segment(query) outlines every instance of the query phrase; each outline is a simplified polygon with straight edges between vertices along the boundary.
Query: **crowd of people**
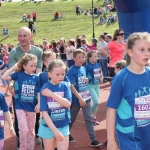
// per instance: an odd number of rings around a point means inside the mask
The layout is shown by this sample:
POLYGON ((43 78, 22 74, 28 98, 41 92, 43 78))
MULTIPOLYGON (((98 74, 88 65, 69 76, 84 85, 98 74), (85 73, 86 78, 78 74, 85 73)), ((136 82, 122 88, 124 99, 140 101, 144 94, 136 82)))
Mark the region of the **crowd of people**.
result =
MULTIPOLYGON (((149 87, 149 68, 144 66, 148 64, 150 52, 150 35, 147 33, 132 33, 125 44, 124 39, 124 31, 121 29, 117 29, 112 36, 106 32, 99 35, 99 46, 97 39, 92 38, 89 45, 85 35, 77 36, 75 39, 69 38, 66 43, 64 38, 60 38, 59 42, 52 40, 49 45, 47 38, 43 39, 42 45, 37 45, 32 41, 30 28, 25 27, 21 27, 18 33, 18 45, 16 48, 13 44, 1 45, 1 59, 0 63, 1 71, 1 79, 5 81, 9 81, 9 89, 12 95, 15 119, 15 131, 14 131, 8 110, 9 108, 5 101, 4 95, 0 92, 0 100, 4 104, 2 109, 10 127, 10 133, 14 136, 16 132, 18 150, 29 149, 34 149, 34 144, 37 139, 42 143, 43 149, 48 150, 50 146, 53 149, 68 149, 69 142, 76 142, 71 133, 72 126, 76 120, 78 113, 81 107, 83 112, 86 126, 91 142, 91 147, 107 146, 107 150, 115 150, 119 147, 123 150, 134 150, 137 146, 143 150, 147 150, 149 143, 145 138, 149 138, 149 115, 148 117, 149 109, 146 109, 148 104, 147 100, 149 87), (113 77, 112 85, 107 104, 108 109, 106 118, 107 124, 107 141, 103 144, 95 137, 94 125, 99 125, 99 121, 96 119, 99 100, 99 84, 108 81, 109 77, 113 77), (131 131, 124 128, 134 126, 131 131), (136 132, 137 134, 130 140, 130 136, 136 132), (117 133, 117 144, 115 141, 117 133), (140 140, 135 140, 140 137, 140 140), (128 120, 124 121, 126 117, 128 120), (39 125, 37 123, 41 120, 39 125), (129 142, 133 144, 128 144, 129 142)), ((0 142, 3 148, 4 136, 2 133, 0 142)), ((2 125, 4 120, 0 121, 2 125)))

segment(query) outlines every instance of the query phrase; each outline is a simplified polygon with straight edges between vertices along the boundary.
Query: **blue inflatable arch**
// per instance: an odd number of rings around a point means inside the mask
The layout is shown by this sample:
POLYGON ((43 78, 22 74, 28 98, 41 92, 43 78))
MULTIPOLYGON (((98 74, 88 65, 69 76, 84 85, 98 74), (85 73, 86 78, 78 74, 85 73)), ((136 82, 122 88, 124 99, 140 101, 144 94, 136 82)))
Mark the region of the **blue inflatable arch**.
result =
POLYGON ((124 29, 125 33, 125 35, 126 39, 129 35, 130 34, 134 32, 140 32, 145 31, 150 32, 150 16, 149 18, 150 12, 150 0, 113 0, 117 11, 118 19, 120 28, 124 29))

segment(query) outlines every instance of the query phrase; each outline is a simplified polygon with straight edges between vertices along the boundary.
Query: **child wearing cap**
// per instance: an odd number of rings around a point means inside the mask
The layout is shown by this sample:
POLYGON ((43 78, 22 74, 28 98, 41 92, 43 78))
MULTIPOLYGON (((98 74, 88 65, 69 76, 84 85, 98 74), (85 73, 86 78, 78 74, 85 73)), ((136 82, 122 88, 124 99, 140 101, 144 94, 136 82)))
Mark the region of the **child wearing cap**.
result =
POLYGON ((91 51, 92 50, 97 50, 97 39, 93 38, 91 39, 92 41, 92 45, 88 45, 87 43, 87 52, 91 51))
POLYGON ((1 77, 8 69, 8 56, 4 56, 3 58, 3 62, 1 59, 0 62, 0 77, 2 85, 1 86, 5 88, 5 92, 4 94, 5 98, 7 96, 9 96, 8 91, 8 85, 5 79, 4 81, 1 77))

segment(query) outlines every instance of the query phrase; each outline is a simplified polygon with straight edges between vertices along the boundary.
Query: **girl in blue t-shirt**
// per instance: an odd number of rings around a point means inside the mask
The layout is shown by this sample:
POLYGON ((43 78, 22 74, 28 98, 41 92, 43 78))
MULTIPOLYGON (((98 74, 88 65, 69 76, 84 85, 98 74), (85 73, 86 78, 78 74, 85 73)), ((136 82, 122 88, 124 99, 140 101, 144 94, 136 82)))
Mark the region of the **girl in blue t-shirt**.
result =
POLYGON ((106 122, 107 126, 107 137, 108 141, 107 150, 150 150, 150 68, 144 66, 147 64, 150 57, 150 34, 146 32, 138 32, 130 35, 127 41, 127 66, 116 74, 113 80, 109 98, 107 104, 108 109, 107 110, 106 122))
POLYGON ((65 65, 62 61, 58 59, 53 59, 55 60, 51 60, 47 68, 48 74, 50 81, 43 85, 40 95, 40 110, 42 113, 43 118, 41 121, 38 135, 43 138, 44 146, 44 150, 54 149, 56 143, 57 148, 60 150, 68 150, 69 140, 69 133, 70 113, 71 99, 71 95, 70 84, 67 82, 63 81, 64 79, 66 66, 65 65))
POLYGON ((25 53, 20 59, 18 63, 8 70, 2 75, 2 79, 10 81, 10 80, 14 80, 15 81, 14 88, 15 92, 14 105, 18 122, 19 133, 20 147, 21 150, 25 149, 32 150, 34 149, 34 141, 35 135, 34 131, 35 125, 35 112, 39 113, 39 102, 37 102, 37 98, 39 101, 39 94, 40 88, 39 81, 39 77, 35 74, 34 73, 36 69, 37 61, 37 57, 34 55, 25 53))
POLYGON ((95 51, 90 51, 87 55, 87 62, 88 64, 86 66, 86 74, 89 81, 88 83, 88 87, 93 101, 92 110, 92 118, 95 125, 99 125, 99 123, 96 119, 97 109, 98 111, 99 97, 99 90, 100 92, 99 83, 102 82, 103 82, 103 77, 101 69, 99 63, 97 63, 98 58, 97 56, 97 52, 95 51))

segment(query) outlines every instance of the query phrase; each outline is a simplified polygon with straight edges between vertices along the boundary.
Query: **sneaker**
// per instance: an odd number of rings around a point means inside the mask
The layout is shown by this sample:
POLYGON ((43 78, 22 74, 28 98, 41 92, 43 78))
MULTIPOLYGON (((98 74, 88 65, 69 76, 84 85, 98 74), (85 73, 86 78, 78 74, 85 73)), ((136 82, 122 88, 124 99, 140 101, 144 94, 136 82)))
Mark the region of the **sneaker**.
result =
POLYGON ((17 150, 20 150, 20 148, 17 148, 17 150))
POLYGON ((99 123, 100 122, 96 121, 95 120, 94 125, 99 125, 99 123))
POLYGON ((4 92, 4 97, 11 96, 9 94, 5 93, 4 92))
POLYGON ((74 139, 70 134, 69 137, 69 142, 73 142, 72 143, 76 141, 74 139))
POLYGON ((96 117, 92 116, 92 122, 95 123, 96 121, 96 117))
POLYGON ((94 140, 91 142, 91 146, 93 147, 97 147, 102 146, 102 143, 98 142, 100 141, 94 140))
POLYGON ((42 140, 41 142, 41 138, 37 137, 39 138, 35 138, 35 145, 37 145, 41 144, 42 140))

